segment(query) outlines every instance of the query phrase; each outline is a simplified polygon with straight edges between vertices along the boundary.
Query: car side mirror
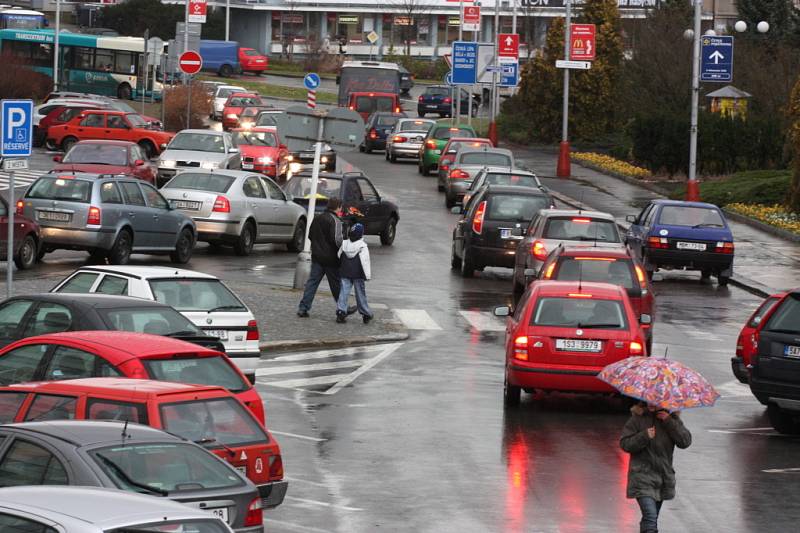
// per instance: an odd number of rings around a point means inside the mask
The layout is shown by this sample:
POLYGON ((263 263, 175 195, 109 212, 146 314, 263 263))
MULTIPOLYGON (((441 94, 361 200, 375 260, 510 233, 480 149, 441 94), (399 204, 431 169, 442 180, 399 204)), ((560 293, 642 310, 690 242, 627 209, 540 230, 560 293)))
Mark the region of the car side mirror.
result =
POLYGON ((239 153, 239 149, 234 147, 232 147, 228 149, 228 153, 235 154, 239 153))
POLYGON ((450 212, 453 214, 462 214, 462 207, 458 206, 455 206, 451 208, 450 212))
POLYGON ((287 192, 284 192, 285 201, 288 202, 293 202, 294 200, 294 198, 292 194, 287 192))
POLYGON ((511 312, 511 308, 508 306, 500 306, 495 308, 493 312, 495 316, 500 317, 506 317, 510 316, 511 312))
POLYGON ((53 161, 58 163, 62 161, 62 155, 56 155, 53 157, 53 161))
POLYGON ((626 221, 632 223, 636 223, 637 221, 637 216, 635 215, 627 215, 625 218, 626 221))
POLYGON ((143 166, 145 163, 145 161, 140 159, 138 159, 134 161, 134 166, 143 166))
POLYGON ((648 325, 652 324, 652 316, 648 314, 642 314, 640 317, 640 323, 643 325, 648 325))

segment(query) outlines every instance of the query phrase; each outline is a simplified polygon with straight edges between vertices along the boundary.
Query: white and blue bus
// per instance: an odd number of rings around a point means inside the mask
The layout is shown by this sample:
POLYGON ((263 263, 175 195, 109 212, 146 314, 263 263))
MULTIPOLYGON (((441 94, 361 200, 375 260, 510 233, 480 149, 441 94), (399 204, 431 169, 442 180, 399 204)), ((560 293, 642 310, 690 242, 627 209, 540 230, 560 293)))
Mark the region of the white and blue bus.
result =
POLYGON ((37 11, 15 8, 6 8, 0 8, 0 29, 42 29, 47 27, 48 23, 44 13, 37 11))
MULTIPOLYGON (((144 59, 144 39, 136 37, 109 37, 66 32, 61 32, 59 38, 59 90, 91 93, 128 99, 141 97, 144 91, 145 96, 161 97, 162 85, 143 75, 144 59), (144 78, 148 78, 146 90, 144 86, 144 78)), ((18 61, 27 65, 34 70, 53 77, 54 30, 0 30, 0 63, 7 61, 18 61)))

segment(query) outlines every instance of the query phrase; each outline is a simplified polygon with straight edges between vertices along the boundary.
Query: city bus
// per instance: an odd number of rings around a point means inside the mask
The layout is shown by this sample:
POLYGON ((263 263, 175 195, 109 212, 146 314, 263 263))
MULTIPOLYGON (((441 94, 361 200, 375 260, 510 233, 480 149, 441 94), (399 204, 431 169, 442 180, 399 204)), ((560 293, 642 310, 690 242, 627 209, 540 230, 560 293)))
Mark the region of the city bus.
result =
POLYGON ((400 95, 400 70, 397 64, 384 62, 370 61, 344 61, 336 81, 339 85, 338 98, 338 106, 348 106, 350 93, 363 93, 390 93, 400 95))
POLYGON ((46 17, 42 12, 17 8, 0 6, 0 29, 40 29, 45 28, 48 24, 46 17))
MULTIPOLYGON (((59 36, 59 90, 90 93, 128 99, 141 97, 143 90, 147 96, 161 97, 162 85, 148 78, 147 90, 144 90, 142 71, 144 67, 144 39, 136 37, 109 37, 66 32, 61 32, 59 36)), ((32 30, 7 30, 0 30, 0 63, 7 61, 18 61, 27 65, 32 69, 52 77, 54 62, 54 31, 46 29, 32 30)))

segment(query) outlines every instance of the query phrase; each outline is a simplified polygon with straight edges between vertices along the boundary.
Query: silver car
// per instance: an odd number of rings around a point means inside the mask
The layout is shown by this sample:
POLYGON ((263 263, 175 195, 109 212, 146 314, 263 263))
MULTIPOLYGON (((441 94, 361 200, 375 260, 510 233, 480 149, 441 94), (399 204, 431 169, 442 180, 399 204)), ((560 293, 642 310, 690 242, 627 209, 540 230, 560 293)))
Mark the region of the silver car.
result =
POLYGON ((306 211, 298 205, 273 181, 264 175, 243 171, 219 170, 198 170, 182 172, 165 185, 161 190, 172 206, 194 219, 197 226, 199 240, 208 242, 215 246, 232 245, 237 255, 249 255, 255 243, 285 243, 289 251, 300 252, 304 244, 306 221, 306 211))
POLYGON ((162 186, 179 172, 183 170, 200 168, 205 169, 241 169, 241 156, 234 139, 230 133, 209 130, 195 129, 187 129, 179 132, 166 147, 158 159, 158 187, 162 186))
POLYGON ((50 533, 106 533, 110 531, 181 531, 185 533, 232 533, 231 529, 221 519, 211 516, 208 512, 186 506, 168 499, 107 488, 75 487, 57 485, 8 487, 0 489, 0 531, 50 533))
POLYGON ((466 210, 470 200, 484 185, 502 185, 528 187, 537 188, 545 192, 548 190, 542 185, 538 177, 532 172, 520 169, 509 169, 505 167, 485 167, 478 172, 474 179, 462 198, 461 202, 466 210))
POLYGON ((418 159, 421 146, 429 129, 435 124, 434 120, 417 118, 419 119, 400 119, 395 125, 393 129, 387 136, 385 154, 386 160, 395 163, 398 158, 403 158, 418 159))
POLYGON ((225 85, 221 85, 216 88, 213 98, 213 103, 212 118, 216 120, 221 120, 225 105, 230 95, 236 93, 245 93, 248 91, 244 88, 239 86, 225 85))
POLYGON ((196 239, 195 225, 191 218, 173 209, 160 193, 151 185, 133 177, 75 173, 71 174, 49 174, 41 177, 28 188, 21 200, 24 215, 38 222, 41 229, 42 254, 59 249, 86 250, 97 260, 107 259, 112 264, 127 264, 132 253, 169 254, 173 262, 185 263, 190 260, 196 239))
POLYGON ((507 149, 493 148, 486 146, 476 148, 462 148, 457 152, 446 179, 444 180, 445 204, 448 209, 452 208, 464 195, 471 185, 474 178, 485 167, 499 167, 509 169, 514 168, 515 164, 513 153, 507 149))

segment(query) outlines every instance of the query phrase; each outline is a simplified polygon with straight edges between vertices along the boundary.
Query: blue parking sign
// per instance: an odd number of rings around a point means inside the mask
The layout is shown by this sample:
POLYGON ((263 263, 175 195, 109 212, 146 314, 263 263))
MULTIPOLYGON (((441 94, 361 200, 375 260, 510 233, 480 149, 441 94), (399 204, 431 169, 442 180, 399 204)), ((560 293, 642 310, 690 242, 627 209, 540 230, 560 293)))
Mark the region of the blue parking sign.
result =
POLYGON ((33 100, 1 100, 0 105, 0 128, 3 132, 0 136, 0 156, 9 157, 30 157, 32 152, 32 134, 33 100))
POLYGON ((501 74, 500 87, 516 87, 519 83, 519 63, 515 61, 516 62, 502 63, 500 64, 501 70, 501 74))

